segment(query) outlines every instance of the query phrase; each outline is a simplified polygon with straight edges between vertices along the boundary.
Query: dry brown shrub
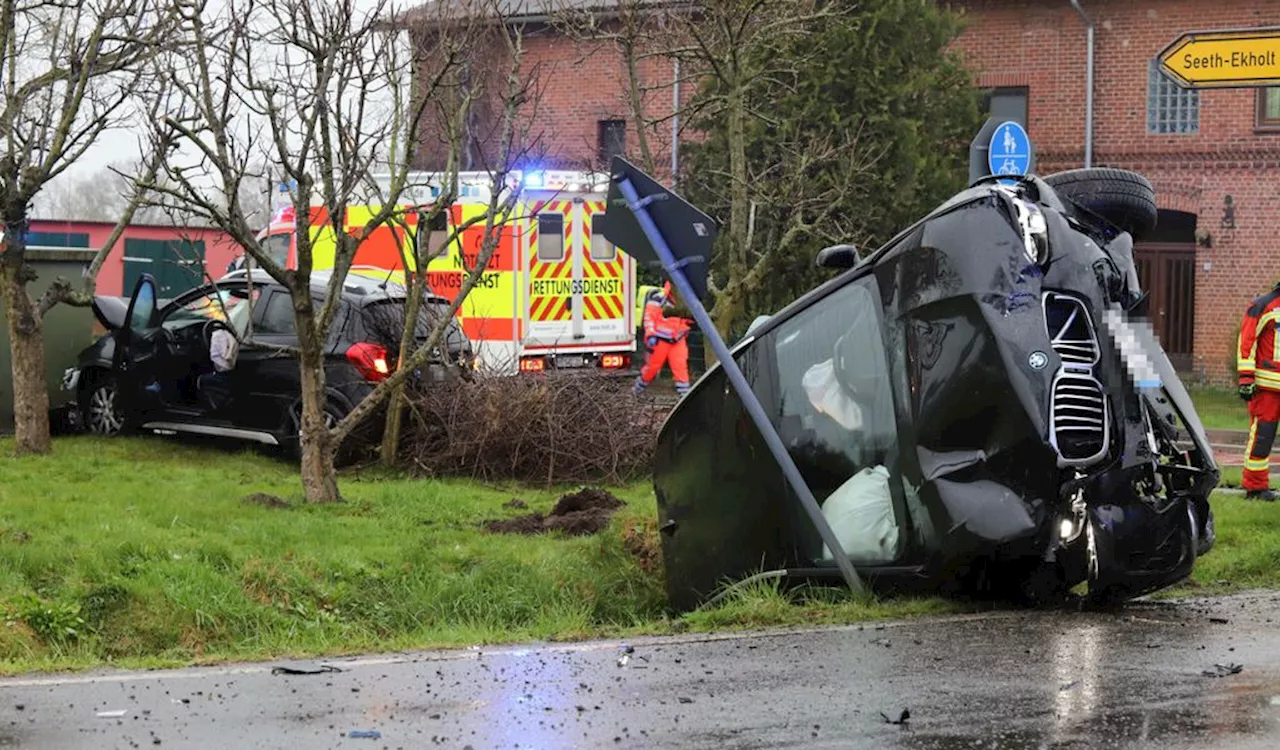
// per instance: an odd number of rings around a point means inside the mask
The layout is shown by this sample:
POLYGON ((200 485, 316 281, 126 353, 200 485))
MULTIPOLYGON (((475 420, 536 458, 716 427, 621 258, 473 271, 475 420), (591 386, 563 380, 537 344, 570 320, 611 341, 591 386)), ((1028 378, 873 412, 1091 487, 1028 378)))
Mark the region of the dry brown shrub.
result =
POLYGON ((576 374, 538 377, 484 377, 470 383, 438 385, 411 396, 406 431, 401 442, 402 462, 413 472, 437 476, 463 476, 483 481, 514 480, 552 485, 574 483, 623 485, 650 473, 657 431, 668 409, 648 399, 631 396, 629 380, 576 374))

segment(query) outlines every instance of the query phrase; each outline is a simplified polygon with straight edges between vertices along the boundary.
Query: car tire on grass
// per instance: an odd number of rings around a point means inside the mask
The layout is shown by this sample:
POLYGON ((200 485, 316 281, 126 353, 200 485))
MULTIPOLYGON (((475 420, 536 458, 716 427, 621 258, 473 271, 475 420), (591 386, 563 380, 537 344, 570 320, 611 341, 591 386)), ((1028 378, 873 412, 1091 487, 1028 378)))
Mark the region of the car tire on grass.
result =
POLYGON ((85 430, 91 434, 110 437, 119 435, 127 430, 127 420, 119 409, 119 392, 118 381, 111 373, 101 370, 88 370, 84 372, 85 382, 81 387, 78 397, 81 419, 85 430))
POLYGON ((1091 168, 1062 171, 1043 178, 1059 196, 1101 217, 1132 236, 1138 242, 1156 227, 1158 212, 1154 190, 1150 182, 1140 174, 1125 170, 1109 168, 1091 168))

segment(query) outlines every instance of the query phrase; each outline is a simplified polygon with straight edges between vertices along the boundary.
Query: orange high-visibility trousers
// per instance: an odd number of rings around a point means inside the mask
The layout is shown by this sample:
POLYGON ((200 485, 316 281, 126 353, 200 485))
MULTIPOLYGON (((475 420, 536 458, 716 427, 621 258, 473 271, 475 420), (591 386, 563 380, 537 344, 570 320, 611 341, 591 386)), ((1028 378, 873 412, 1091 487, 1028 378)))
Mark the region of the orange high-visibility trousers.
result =
POLYGON ((665 363, 670 366, 677 391, 681 393, 687 391, 690 385, 688 366, 688 360, 689 356, 687 338, 674 342, 659 340, 651 351, 641 372, 640 378, 645 386, 652 382, 658 375, 665 363))
POLYGON ((1253 491, 1269 489, 1270 482, 1269 471, 1269 458, 1277 433, 1277 428, 1280 423, 1280 392, 1259 388, 1248 404, 1248 409, 1251 419, 1242 484, 1247 491, 1253 491))

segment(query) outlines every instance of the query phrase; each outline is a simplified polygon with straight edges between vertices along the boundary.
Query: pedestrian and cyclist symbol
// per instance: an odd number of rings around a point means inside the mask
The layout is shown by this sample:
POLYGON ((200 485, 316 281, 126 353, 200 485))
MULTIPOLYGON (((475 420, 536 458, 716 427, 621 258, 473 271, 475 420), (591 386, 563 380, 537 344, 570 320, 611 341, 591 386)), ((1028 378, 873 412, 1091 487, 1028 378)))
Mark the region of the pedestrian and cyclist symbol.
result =
MULTIPOLYGON (((988 150, 988 164, 991 175, 1025 176, 1029 170, 1031 157, 1031 150, 1029 138, 1024 128, 1015 121, 1007 121, 998 125, 992 136, 988 150)), ((1000 182, 1011 183, 1013 180, 1003 180, 1000 182)))

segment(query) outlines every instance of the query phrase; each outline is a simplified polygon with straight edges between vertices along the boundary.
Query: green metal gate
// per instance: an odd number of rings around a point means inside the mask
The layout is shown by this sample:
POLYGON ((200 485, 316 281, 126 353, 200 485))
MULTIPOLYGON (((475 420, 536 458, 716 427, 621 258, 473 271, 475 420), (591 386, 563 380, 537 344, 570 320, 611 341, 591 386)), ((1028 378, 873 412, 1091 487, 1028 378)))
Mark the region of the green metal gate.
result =
POLYGON ((148 273, 154 277, 157 287, 157 295, 161 298, 172 298, 203 283, 205 241, 139 239, 131 238, 124 241, 124 252, 123 295, 129 295, 141 274, 148 273))

